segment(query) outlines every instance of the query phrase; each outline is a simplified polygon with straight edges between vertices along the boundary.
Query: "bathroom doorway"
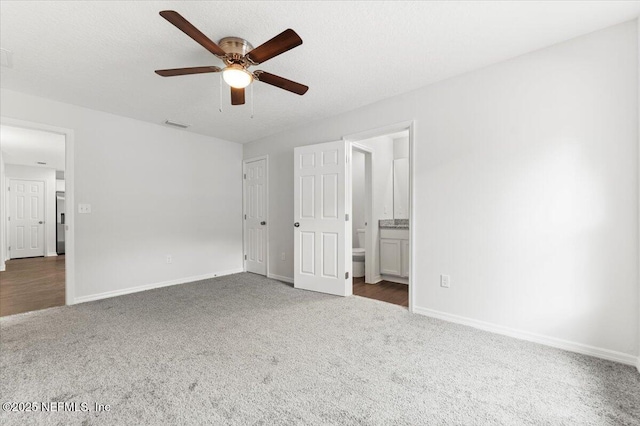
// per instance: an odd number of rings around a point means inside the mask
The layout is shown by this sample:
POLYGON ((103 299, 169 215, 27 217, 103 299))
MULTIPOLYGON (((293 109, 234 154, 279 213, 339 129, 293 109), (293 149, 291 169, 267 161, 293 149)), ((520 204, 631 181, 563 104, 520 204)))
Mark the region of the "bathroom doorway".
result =
POLYGON ((410 236, 411 196, 411 151, 412 127, 410 123, 345 138, 350 142, 349 202, 351 207, 352 271, 353 294, 411 308, 411 240, 410 236))

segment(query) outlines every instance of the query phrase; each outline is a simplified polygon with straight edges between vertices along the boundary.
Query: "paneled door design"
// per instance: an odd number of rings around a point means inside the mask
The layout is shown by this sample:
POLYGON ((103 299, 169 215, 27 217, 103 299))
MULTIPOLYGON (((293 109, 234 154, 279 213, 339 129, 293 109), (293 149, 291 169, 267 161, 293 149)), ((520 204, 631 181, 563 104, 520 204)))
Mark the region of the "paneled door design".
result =
POLYGON ((346 249, 347 228, 350 224, 346 217, 346 142, 339 141, 295 148, 294 155, 294 287, 303 289, 344 296, 352 294, 351 280, 345 274, 349 270, 347 260, 350 254, 346 249))
POLYGON ((266 159, 261 159, 256 161, 252 161, 245 163, 244 178, 244 202, 245 226, 244 230, 245 248, 245 266, 247 271, 267 276, 266 252, 267 242, 267 215, 266 198, 267 174, 266 159))
POLYGON ((10 248, 9 255, 11 259, 20 258, 44 256, 44 203, 45 199, 44 188, 44 182, 40 181, 16 180, 11 179, 10 183, 9 198, 9 222, 10 248))

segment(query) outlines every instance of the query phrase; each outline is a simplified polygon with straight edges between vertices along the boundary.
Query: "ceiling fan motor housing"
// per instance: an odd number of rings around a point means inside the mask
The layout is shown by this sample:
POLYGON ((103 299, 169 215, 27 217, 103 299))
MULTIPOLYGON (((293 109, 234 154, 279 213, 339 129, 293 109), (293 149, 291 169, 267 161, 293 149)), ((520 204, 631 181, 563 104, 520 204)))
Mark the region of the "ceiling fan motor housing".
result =
POLYGON ((222 50, 224 50, 227 55, 226 56, 230 63, 239 63, 244 65, 244 56, 254 48, 249 42, 244 39, 237 37, 226 37, 220 40, 218 44, 222 50))

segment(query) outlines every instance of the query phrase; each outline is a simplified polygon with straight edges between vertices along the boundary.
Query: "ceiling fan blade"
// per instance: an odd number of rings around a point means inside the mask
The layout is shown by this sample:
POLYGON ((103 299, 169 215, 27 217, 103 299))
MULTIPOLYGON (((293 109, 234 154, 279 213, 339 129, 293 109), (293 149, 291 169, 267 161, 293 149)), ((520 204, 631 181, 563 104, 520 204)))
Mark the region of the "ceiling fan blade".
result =
POLYGON ((245 104, 245 89, 243 88, 237 88, 231 87, 231 104, 234 105, 240 105, 245 104))
POLYGON ((206 36, 200 31, 177 12, 172 10, 160 11, 160 15, 209 51, 216 56, 224 56, 226 53, 215 43, 206 36))
POLYGON ((300 95, 304 95, 308 91, 309 87, 293 81, 284 78, 270 73, 262 71, 257 71, 253 73, 259 82, 260 81, 283 89, 300 95))
POLYGON ((165 77, 185 75, 194 74, 207 73, 211 73, 220 72, 221 68, 214 66, 201 66, 203 67, 198 67, 182 68, 172 69, 156 70, 155 73, 161 76, 165 77))
POLYGON ((264 62, 276 56, 302 44, 302 40, 294 30, 288 29, 249 52, 246 56, 249 60, 256 64, 264 62))

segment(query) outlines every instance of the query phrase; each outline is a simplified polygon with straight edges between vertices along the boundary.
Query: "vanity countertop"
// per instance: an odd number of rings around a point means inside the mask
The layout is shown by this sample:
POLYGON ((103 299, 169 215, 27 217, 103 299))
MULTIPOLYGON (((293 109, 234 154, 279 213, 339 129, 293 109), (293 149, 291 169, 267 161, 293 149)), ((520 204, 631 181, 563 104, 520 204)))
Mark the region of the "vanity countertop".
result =
POLYGON ((379 220, 379 228, 390 229, 409 229, 409 220, 407 219, 386 219, 384 220, 379 220))

